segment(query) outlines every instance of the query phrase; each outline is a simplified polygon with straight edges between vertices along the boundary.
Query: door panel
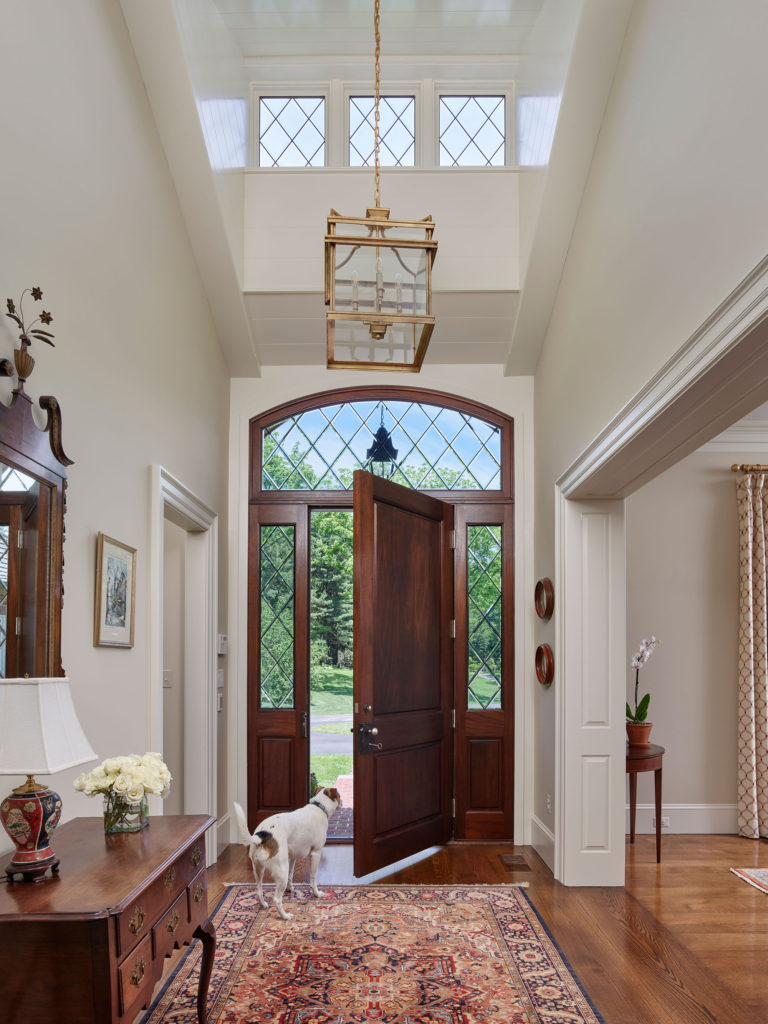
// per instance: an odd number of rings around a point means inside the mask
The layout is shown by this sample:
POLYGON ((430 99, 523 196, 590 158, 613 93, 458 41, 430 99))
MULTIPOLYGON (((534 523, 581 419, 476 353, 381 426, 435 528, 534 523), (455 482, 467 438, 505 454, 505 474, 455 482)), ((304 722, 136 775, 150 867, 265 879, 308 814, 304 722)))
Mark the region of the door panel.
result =
POLYGON ((251 506, 249 519, 248 772, 248 819, 251 830, 269 814, 292 809, 306 803, 308 783, 308 740, 307 735, 308 695, 308 510, 304 504, 277 506, 251 506))
POLYGON ((451 731, 452 643, 448 630, 452 614, 452 553, 450 546, 453 507, 420 492, 409 490, 359 470, 354 475, 354 727, 357 738, 354 773, 355 834, 354 841, 354 871, 358 877, 433 844, 445 843, 450 837, 452 757, 451 731))
POLYGON ((513 505, 480 506, 457 506, 455 510, 456 539, 455 568, 456 626, 455 659, 455 695, 456 717, 455 744, 455 838, 473 840, 513 840, 514 750, 514 712, 513 505))

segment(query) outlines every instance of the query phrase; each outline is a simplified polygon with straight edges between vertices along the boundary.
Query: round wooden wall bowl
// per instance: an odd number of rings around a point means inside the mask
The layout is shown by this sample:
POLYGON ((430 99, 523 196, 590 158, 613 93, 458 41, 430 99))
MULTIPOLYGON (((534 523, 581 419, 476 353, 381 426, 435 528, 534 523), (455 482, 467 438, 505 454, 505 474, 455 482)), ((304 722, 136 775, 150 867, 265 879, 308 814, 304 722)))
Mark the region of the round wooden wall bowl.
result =
POLYGON ((554 676, 554 657, 552 649, 550 645, 545 643, 538 646, 535 657, 535 665, 537 678, 540 684, 544 686, 548 686, 552 683, 554 676))
POLYGON ((538 581, 535 588, 535 604, 536 612, 539 618, 546 621, 552 616, 554 608, 554 590, 552 582, 549 578, 543 578, 538 581))

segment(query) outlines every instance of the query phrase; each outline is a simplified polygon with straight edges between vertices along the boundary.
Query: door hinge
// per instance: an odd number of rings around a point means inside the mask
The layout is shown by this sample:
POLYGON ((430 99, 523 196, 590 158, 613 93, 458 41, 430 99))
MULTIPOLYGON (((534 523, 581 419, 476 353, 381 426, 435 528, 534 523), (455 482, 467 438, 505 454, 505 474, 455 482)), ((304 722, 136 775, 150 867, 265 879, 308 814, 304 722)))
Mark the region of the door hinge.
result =
POLYGON ((451 529, 449 533, 449 546, 453 551, 456 547, 456 533, 455 529, 451 529))
POLYGON ((20 636, 22 633, 22 618, 17 616, 16 619, 15 630, 16 636, 20 636))
POLYGON ((17 534, 17 546, 19 549, 23 549, 23 533, 20 529, 17 534))
POLYGON ((455 798, 456 797, 452 798, 452 806, 451 815, 455 820, 456 813, 455 798))
POLYGON ((455 619, 451 619, 449 626, 449 635, 451 639, 456 639, 456 623, 455 619))
POLYGON ((455 709, 452 709, 452 728, 454 728, 455 730, 456 724, 456 713, 455 709))

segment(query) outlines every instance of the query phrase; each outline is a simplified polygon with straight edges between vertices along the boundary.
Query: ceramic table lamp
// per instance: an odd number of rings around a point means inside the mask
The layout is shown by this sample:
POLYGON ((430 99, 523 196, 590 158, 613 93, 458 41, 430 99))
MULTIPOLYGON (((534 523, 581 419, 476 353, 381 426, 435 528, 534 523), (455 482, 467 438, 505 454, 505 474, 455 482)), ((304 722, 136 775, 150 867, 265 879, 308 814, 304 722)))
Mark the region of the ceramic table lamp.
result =
POLYGON ((0 802, 0 821, 16 847, 15 854, 5 870, 10 883, 17 874, 25 881, 41 881, 49 868, 56 873, 59 861, 50 845, 51 836, 61 816, 62 801, 58 794, 33 777, 38 774, 50 774, 72 768, 97 758, 82 730, 73 706, 68 678, 20 678, 0 679, 0 774, 26 776, 26 781, 0 802))

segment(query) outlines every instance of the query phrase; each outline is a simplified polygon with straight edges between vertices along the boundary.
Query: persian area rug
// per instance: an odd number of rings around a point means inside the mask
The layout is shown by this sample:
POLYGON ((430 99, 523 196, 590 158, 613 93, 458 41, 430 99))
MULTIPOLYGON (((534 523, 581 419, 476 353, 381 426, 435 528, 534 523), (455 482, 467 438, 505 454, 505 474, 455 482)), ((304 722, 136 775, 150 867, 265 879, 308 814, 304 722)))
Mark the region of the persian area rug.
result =
POLYGON ((768 893, 768 869, 762 868, 730 868, 731 872, 765 893, 768 893))
MULTIPOLYGON (((457 1024, 595 1024, 602 1021, 522 889, 514 886, 323 886, 324 898, 313 898, 307 885, 296 886, 284 904, 296 917, 286 922, 278 917, 271 902, 271 887, 265 887, 269 909, 259 907, 254 885, 232 885, 213 917, 218 940, 208 1000, 208 1024, 457 1024)), ((196 1021, 195 1005, 201 949, 195 942, 143 1019, 143 1024, 191 1024, 196 1021)))

